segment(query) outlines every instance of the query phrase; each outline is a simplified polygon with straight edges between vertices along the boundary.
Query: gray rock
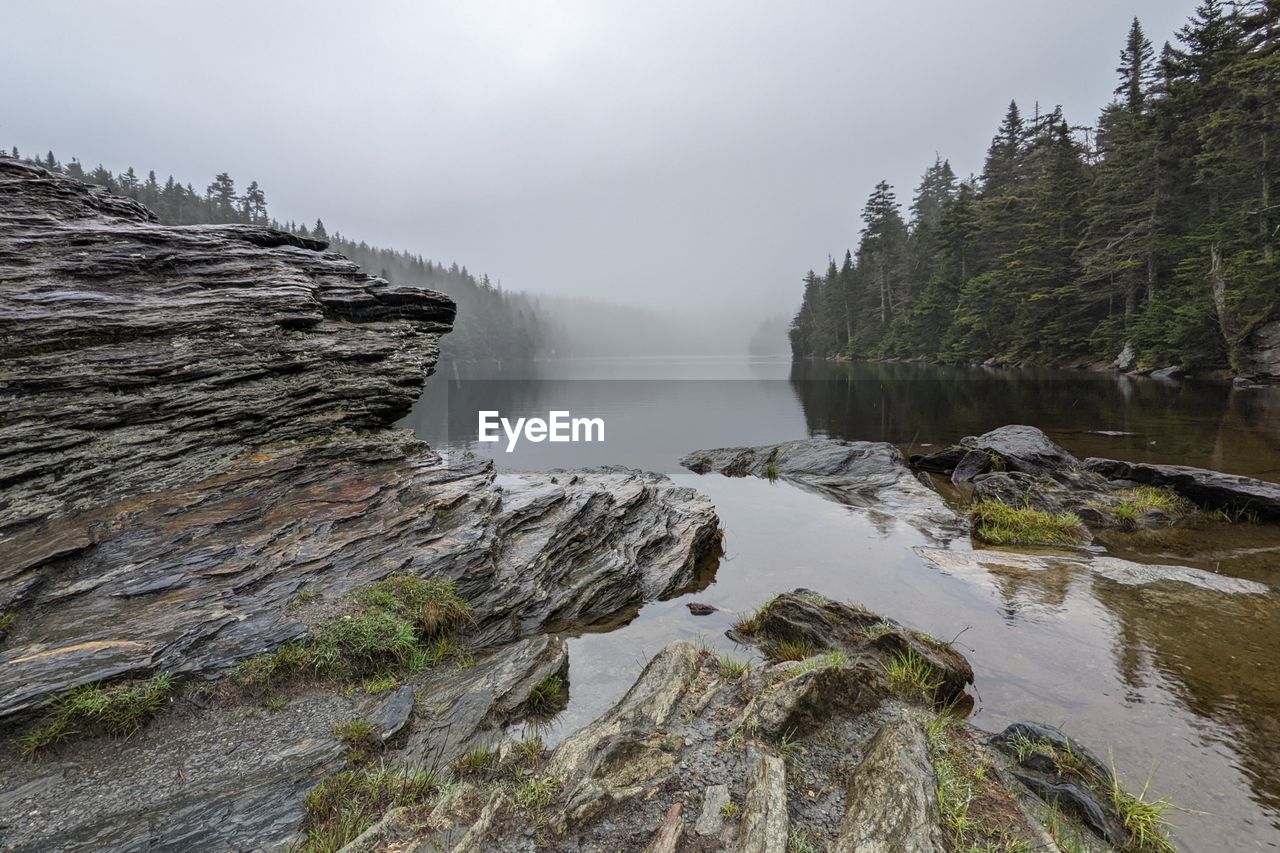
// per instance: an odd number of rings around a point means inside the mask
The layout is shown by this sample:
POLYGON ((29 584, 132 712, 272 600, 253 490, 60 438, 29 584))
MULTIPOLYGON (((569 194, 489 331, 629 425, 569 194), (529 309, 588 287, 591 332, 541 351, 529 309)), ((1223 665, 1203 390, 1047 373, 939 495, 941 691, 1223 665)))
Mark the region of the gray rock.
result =
POLYGON ((874 520, 888 525, 899 518, 934 538, 949 539, 967 532, 967 522, 955 513, 936 492, 922 484, 906 466, 900 452, 890 444, 878 442, 854 442, 832 439, 810 439, 765 446, 697 451, 682 458, 681 464, 697 473, 717 472, 729 476, 778 477, 869 513, 874 520))
POLYGON ((1112 367, 1121 371, 1127 371, 1133 368, 1136 363, 1136 353, 1131 342, 1126 342, 1120 352, 1112 363, 1112 367))
POLYGON ((1274 314, 1269 321, 1257 324, 1246 338, 1240 350, 1239 366, 1241 371, 1253 376, 1271 379, 1280 379, 1280 317, 1274 314))
POLYGON ((709 615, 716 612, 717 608, 709 604, 698 602, 689 602, 686 606, 692 615, 699 616, 709 615))
POLYGON ((785 763, 780 757, 761 753, 748 776, 741 823, 735 849, 741 853, 785 853, 788 841, 789 825, 785 763))
POLYGON ((695 833, 705 836, 718 836, 723 828, 723 822, 722 809, 731 801, 728 786, 723 784, 709 785, 705 790, 700 813, 694 827, 695 833))
POLYGON ((838 853, 931 853, 946 849, 938 817, 934 773, 924 732, 920 724, 910 713, 902 712, 889 718, 872 741, 857 768, 847 796, 847 806, 835 847, 838 853))
POLYGON ((1280 520, 1280 484, 1195 467, 1126 462, 1118 460, 1090 458, 1083 463, 1086 469, 1111 480, 1121 480, 1169 488, 1201 507, 1251 513, 1268 520, 1280 520))
POLYGON ((1167 367, 1153 370, 1148 374, 1151 378, 1163 380, 1171 380, 1176 378, 1183 373, 1183 368, 1176 366, 1167 367))
POLYGON ((977 450, 969 450, 960 458, 951 474, 951 481, 957 485, 971 482, 978 476, 986 473, 990 470, 992 463, 990 454, 986 452, 977 450))
POLYGON ((1033 553, 993 548, 966 551, 917 546, 914 551, 934 567, 951 574, 962 575, 973 572, 1007 574, 1044 571, 1064 566, 1092 572, 1129 586, 1142 586, 1159 583, 1174 583, 1225 594, 1269 594, 1270 587, 1255 581, 1218 574, 1186 566, 1141 564, 1117 558, 1074 551, 1058 553, 1042 552, 1033 553))
POLYGON ((1108 812, 1093 793, 1084 787, 1070 782, 1055 782, 1041 777, 1023 773, 1013 773, 1013 777, 1046 803, 1054 803, 1064 812, 1074 816, 1095 833, 1115 847, 1122 848, 1128 844, 1129 835, 1108 812))
POLYGON ((380 742, 385 743, 393 739, 403 731, 411 719, 414 709, 415 693, 413 687, 405 685, 398 688, 393 691, 364 715, 365 719, 374 726, 376 736, 380 742))
POLYGON ((644 853, 674 853, 678 850, 684 829, 684 822, 682 816, 682 804, 675 803, 668 810, 654 837, 646 847, 644 853))

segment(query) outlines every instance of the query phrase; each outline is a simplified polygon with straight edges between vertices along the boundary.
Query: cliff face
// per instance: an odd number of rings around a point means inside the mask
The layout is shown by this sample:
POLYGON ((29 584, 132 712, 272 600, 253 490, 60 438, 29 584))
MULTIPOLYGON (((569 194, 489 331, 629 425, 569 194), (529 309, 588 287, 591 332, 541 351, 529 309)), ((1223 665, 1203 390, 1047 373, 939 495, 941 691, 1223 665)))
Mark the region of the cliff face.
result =
POLYGON ((1241 362, 1241 372, 1247 376, 1276 380, 1280 380, 1280 312, 1269 321, 1259 324, 1245 340, 1241 362))
POLYGON ((0 486, 0 540, 9 540, 56 515, 98 507, 126 495, 155 491, 223 471, 245 447, 332 433, 339 425, 356 430, 389 424, 408 410, 436 362, 438 336, 451 328, 455 306, 445 294, 393 285, 365 274, 354 264, 325 250, 325 244, 262 227, 238 225, 172 227, 160 225, 149 211, 131 201, 7 158, 0 158, 0 486))
POLYGON ((394 715, 397 743, 383 752, 388 763, 446 764, 488 730, 517 719, 534 684, 567 666, 565 642, 546 631, 580 628, 685 589, 716 542, 717 518, 707 498, 658 476, 620 469, 526 475, 498 486, 491 464, 467 458, 447 463, 409 433, 388 428, 416 399, 455 313, 448 297, 371 278, 315 241, 249 226, 166 227, 139 206, 42 170, 0 158, 0 713, 0 813, 25 815, 21 825, 0 825, 0 846, 18 849, 253 849, 296 840, 305 793, 346 760, 333 726, 354 716, 394 715), (284 684, 288 708, 261 722, 261 700, 243 696, 221 679, 246 659, 322 632, 350 614, 364 588, 393 574, 450 580, 472 611, 462 643, 475 664, 400 671, 388 707, 349 684, 284 684), (172 674, 184 687, 157 721, 122 742, 89 737, 22 761, 15 740, 73 688, 172 674))

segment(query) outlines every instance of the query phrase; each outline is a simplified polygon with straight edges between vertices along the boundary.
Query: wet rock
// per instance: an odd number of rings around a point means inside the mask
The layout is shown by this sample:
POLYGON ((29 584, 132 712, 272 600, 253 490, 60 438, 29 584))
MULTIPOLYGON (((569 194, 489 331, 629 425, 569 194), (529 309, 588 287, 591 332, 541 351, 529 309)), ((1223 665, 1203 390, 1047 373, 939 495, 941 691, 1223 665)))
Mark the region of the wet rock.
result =
POLYGON ((686 605, 691 614, 697 616, 703 616, 712 614, 718 609, 713 606, 705 603, 695 602, 691 602, 686 605))
POLYGON ((245 447, 329 435, 339 423, 351 429, 381 427, 406 414, 438 359, 438 336, 451 328, 455 308, 451 298, 431 290, 389 284, 314 241, 257 225, 165 226, 137 203, 6 157, 0 163, 0 331, 6 417, 0 423, 0 468, 5 486, 0 501, 0 539, 29 534, 59 515, 87 510, 130 496, 204 479, 228 468, 245 447))
POLYGON ((1084 787, 1071 782, 1053 782, 1040 777, 1022 773, 1013 773, 1013 777, 1046 803, 1056 804, 1059 809, 1078 818, 1089 829, 1115 847, 1125 847, 1130 837, 1105 810, 1096 796, 1084 787))
POLYGON ((684 747, 683 739, 661 734, 660 730, 668 720, 699 669, 699 653, 690 643, 679 642, 665 648, 651 660, 627 694, 603 717, 572 736, 559 746, 546 767, 549 774, 563 783, 565 807, 558 821, 559 828, 588 819, 611 804, 634 796, 672 768, 684 747))
POLYGON ((951 481, 959 485, 971 482, 978 476, 986 473, 990 470, 992 463, 992 458, 989 453, 978 450, 970 450, 965 452, 956 464, 951 474, 951 481))
POLYGON ((1180 376, 1183 372, 1182 368, 1175 366, 1171 366, 1152 370, 1148 375, 1152 378, 1162 380, 1171 380, 1180 376))
POLYGON ((682 806, 679 802, 670 807, 652 840, 645 848, 645 853, 674 853, 678 850, 684 829, 684 822, 682 816, 682 806))
POLYGON ((1245 339, 1240 351, 1240 369, 1250 375, 1272 379, 1280 379, 1280 314, 1273 311, 1273 316, 1269 321, 1257 324, 1245 339))
POLYGON ((406 685, 396 689, 364 715, 365 719, 374 726, 375 734, 379 742, 386 743, 401 733, 409 723, 413 713, 415 694, 413 688, 406 685))
POLYGON ((728 786, 723 784, 708 785, 705 791, 700 813, 694 827, 695 833, 705 836, 716 836, 720 834, 724 824, 722 812, 726 804, 730 802, 730 798, 728 786))
POLYGON ((780 675, 786 679, 772 689, 756 695, 744 711, 744 719, 764 736, 771 738, 805 736, 837 714, 865 712, 879 704, 886 693, 882 671, 866 665, 841 665, 825 667, 788 677, 785 666, 780 668, 780 675))
MULTIPOLYGON (((1086 747, 1055 727, 1030 721, 1021 721, 1009 725, 991 739, 991 743, 1008 754, 1017 757, 1017 746, 1019 742, 1028 742, 1047 745, 1056 750, 1071 754, 1080 760, 1099 781, 1110 779, 1109 771, 1105 764, 1086 747)), ((1023 760, 1021 765, 1033 769, 1044 769, 1037 768, 1023 760)), ((1058 773, 1061 769, 1054 765, 1048 771, 1058 773)))
POLYGON ((1204 508, 1250 513, 1266 520, 1280 520, 1280 484, 1195 467, 1126 462, 1112 459, 1090 458, 1083 463, 1086 469, 1107 479, 1139 483, 1171 489, 1192 502, 1204 508))
POLYGON ((886 721, 867 749, 854 774, 835 849, 839 853, 931 853, 947 849, 938 820, 935 777, 924 732, 919 722, 907 713, 900 713, 886 721))
POLYGON ((968 458, 967 466, 971 470, 978 467, 978 460, 970 454, 975 452, 986 454, 990 462, 987 470, 1005 470, 1019 472, 1037 477, 1048 475, 1065 468, 1078 467, 1079 461, 1053 442, 1039 429, 1025 425, 1006 425, 990 431, 980 436, 962 438, 957 445, 935 453, 913 457, 912 462, 919 467, 944 473, 952 473, 968 458))
POLYGON ((1176 583, 1225 594, 1269 594, 1270 588, 1262 583, 1185 566, 1142 564, 1111 557, 1078 552, 1064 553, 1008 551, 991 548, 967 551, 924 547, 916 547, 915 552, 935 567, 952 574, 962 575, 973 572, 1005 574, 1044 571, 1063 568, 1071 568, 1092 572, 1126 585, 1139 586, 1161 583, 1176 583))
POLYGON ((1131 342, 1126 342, 1121 351, 1111 365, 1115 369, 1122 371, 1130 371, 1136 364, 1136 353, 1131 342))
POLYGON ((736 849, 740 853, 785 853, 787 847, 789 826, 785 764, 780 757, 763 753, 758 756, 748 778, 736 849))
POLYGON ((764 478, 781 478, 867 512, 876 520, 887 524, 896 519, 904 520, 934 538, 948 539, 967 532, 967 523, 953 511, 937 493, 922 484, 906 466, 900 452, 890 444, 877 442, 854 442, 831 439, 811 439, 766 446, 698 451, 683 458, 681 464, 697 473, 717 472, 729 476, 754 476, 764 478))

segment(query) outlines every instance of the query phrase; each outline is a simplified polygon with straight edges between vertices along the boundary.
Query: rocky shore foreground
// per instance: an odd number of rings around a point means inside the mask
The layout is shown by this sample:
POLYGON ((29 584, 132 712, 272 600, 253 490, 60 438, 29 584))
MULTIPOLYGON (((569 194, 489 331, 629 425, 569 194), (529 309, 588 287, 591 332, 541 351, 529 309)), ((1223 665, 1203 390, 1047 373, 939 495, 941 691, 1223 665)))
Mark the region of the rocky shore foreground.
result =
MULTIPOLYGON (((680 642, 661 650, 614 709, 548 751, 535 732, 566 703, 570 673, 564 633, 626 619, 644 603, 697 589, 713 577, 721 533, 708 499, 659 475, 619 468, 525 474, 499 482, 490 462, 442 457, 394 424, 417 398, 455 311, 447 296, 370 277, 317 242, 254 226, 160 226, 146 209, 33 166, 0 159, 0 621, 0 848, 18 850, 783 850, 1168 849, 1157 804, 1125 791, 1090 750, 1059 731, 1027 721, 992 737, 963 722, 974 672, 955 648, 893 619, 807 589, 780 594, 734 624, 739 660, 680 642)), ((932 563, 1072 561, 1125 583, 1180 583, 1250 596, 1259 585, 1181 567, 1128 563, 1084 546, 1107 531, 1178 524, 1211 513, 1268 521, 1280 516, 1276 487, 1206 471, 1073 458, 1033 427, 1009 426, 910 461, 889 444, 823 439, 694 452, 683 463, 695 472, 781 479, 918 530, 933 544, 917 550, 932 563), (929 472, 973 493, 967 514, 938 493, 929 472), (1049 550, 974 549, 976 543, 1047 546, 1049 550)))

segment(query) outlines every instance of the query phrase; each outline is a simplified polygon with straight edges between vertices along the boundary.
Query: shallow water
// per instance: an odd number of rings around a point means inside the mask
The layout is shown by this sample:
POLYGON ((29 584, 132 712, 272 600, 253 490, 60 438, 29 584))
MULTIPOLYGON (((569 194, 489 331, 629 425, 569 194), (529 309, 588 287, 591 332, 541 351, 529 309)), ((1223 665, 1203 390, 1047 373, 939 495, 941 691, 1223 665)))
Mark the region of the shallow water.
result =
POLYGON ((627 622, 570 639, 570 706, 547 734, 552 740, 598 716, 618 699, 650 656, 672 639, 689 638, 744 657, 723 634, 737 612, 749 610, 778 591, 801 586, 859 602, 943 639, 954 638, 976 670, 974 723, 992 731, 1015 719, 1032 718, 1060 725, 1100 751, 1112 748, 1121 777, 1139 786, 1151 775, 1151 791, 1189 810, 1173 816, 1181 845, 1194 850, 1280 850, 1280 669, 1273 660, 1280 643, 1280 527, 1216 527, 1156 536, 1116 536, 1105 543, 1111 553, 1131 560, 1192 566, 1267 584, 1271 595, 1229 595, 1175 583, 1131 588, 1071 566, 1033 573, 979 569, 944 574, 911 551, 930 540, 904 524, 836 503, 783 482, 691 475, 674 464, 681 454, 706 447, 766 443, 815 435, 890 441, 906 449, 942 444, 1007 423, 1036 424, 1073 453, 1196 465, 1280 481, 1280 389, 1236 390, 1216 383, 1169 383, 1060 371, 993 371, 910 365, 792 365, 780 361, 652 359, 473 367, 434 379, 407 423, 440 450, 490 454, 508 475, 535 468, 616 463, 661 470, 710 496, 726 529, 725 554, 705 590, 645 606, 627 622), (607 420, 604 444, 521 444, 513 453, 474 440, 476 408, 496 409, 509 417, 562 409, 607 420), (697 599, 721 609, 709 617, 693 617, 684 605, 697 599))

